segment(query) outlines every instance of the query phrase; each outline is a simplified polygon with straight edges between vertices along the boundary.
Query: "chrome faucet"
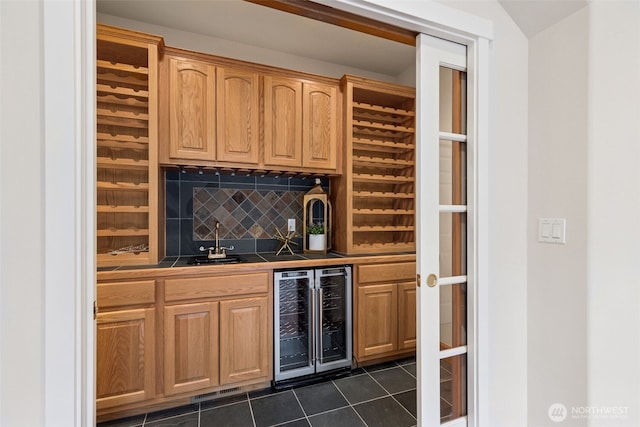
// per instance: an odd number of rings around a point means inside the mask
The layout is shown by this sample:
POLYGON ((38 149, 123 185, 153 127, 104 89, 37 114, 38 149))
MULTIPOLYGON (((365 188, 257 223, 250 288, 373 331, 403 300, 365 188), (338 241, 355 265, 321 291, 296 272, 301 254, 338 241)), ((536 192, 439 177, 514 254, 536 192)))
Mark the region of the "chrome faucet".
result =
POLYGON ((226 255, 226 250, 235 250, 234 246, 226 247, 221 247, 219 244, 219 233, 220 223, 216 220, 215 231, 215 246, 213 247, 205 248, 204 246, 200 246, 199 249, 201 252, 208 251, 207 256, 208 259, 226 258, 227 254, 226 255))

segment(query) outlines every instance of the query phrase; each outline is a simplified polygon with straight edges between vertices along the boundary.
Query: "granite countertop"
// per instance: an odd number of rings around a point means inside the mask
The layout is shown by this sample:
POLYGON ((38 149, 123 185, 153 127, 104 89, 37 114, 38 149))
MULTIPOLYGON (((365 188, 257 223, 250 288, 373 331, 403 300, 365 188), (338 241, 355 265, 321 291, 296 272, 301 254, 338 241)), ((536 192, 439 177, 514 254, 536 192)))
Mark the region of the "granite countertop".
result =
MULTIPOLYGON (((372 256, 377 254, 353 255, 346 255, 335 252, 329 252, 325 254, 319 253, 306 253, 284 254, 276 255, 271 252, 266 253, 228 254, 230 256, 236 256, 241 259, 241 263, 218 264, 220 266, 242 265, 260 263, 278 263, 290 261, 298 261, 323 260, 335 259, 372 256)), ((99 267, 96 271, 103 272, 129 270, 159 269, 166 268, 189 267, 197 267, 212 266, 217 264, 194 265, 190 262, 196 257, 200 257, 203 255, 190 255, 188 256, 173 256, 165 257, 160 263, 151 265, 133 266, 99 267)))
POLYGON ((171 275, 176 274, 180 271, 193 273, 197 271, 220 271, 223 266, 225 271, 246 270, 247 268, 282 269, 314 266, 316 264, 323 266, 336 264, 350 264, 357 263, 361 260, 367 262, 375 260, 382 262, 387 259, 393 258, 404 261, 415 260, 415 252, 388 254, 343 254, 338 252, 318 253, 307 253, 283 254, 277 255, 272 252, 261 252, 263 253, 229 254, 229 256, 239 256, 241 263, 228 263, 193 265, 192 259, 202 255, 176 256, 165 257, 159 264, 128 266, 106 267, 99 267, 97 271, 102 276, 111 273, 121 275, 129 272, 138 275, 146 275, 145 271, 155 270, 154 275, 164 271, 172 271, 171 275))

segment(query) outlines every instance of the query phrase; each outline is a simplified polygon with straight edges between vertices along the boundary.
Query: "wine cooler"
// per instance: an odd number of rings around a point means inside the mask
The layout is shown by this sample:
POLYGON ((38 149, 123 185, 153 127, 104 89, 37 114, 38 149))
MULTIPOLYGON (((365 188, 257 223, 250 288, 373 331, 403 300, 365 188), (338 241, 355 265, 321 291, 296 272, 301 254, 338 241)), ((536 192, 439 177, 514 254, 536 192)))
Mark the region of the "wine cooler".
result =
POLYGON ((317 376, 350 370, 352 354, 352 333, 351 266, 346 266, 298 270, 276 271, 274 275, 274 349, 275 367, 274 382, 276 386, 286 381, 312 379, 317 376))

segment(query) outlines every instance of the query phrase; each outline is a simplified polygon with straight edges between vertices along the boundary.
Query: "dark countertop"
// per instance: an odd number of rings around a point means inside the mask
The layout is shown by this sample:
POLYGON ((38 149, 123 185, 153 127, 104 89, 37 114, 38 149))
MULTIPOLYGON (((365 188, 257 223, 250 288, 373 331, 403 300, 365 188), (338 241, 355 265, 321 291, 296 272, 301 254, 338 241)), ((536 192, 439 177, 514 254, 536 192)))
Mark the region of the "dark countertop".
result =
POLYGON ((297 253, 293 255, 277 255, 271 253, 229 254, 241 257, 242 263, 233 263, 194 265, 188 263, 196 256, 168 257, 164 258, 160 263, 153 265, 134 266, 100 267, 97 271, 97 277, 98 281, 144 278, 180 277, 189 276, 200 276, 204 274, 223 274, 244 273, 261 270, 271 270, 301 268, 310 268, 365 263, 404 262, 415 262, 415 252, 384 254, 363 254, 347 255, 335 252, 330 252, 326 254, 310 253, 297 253))

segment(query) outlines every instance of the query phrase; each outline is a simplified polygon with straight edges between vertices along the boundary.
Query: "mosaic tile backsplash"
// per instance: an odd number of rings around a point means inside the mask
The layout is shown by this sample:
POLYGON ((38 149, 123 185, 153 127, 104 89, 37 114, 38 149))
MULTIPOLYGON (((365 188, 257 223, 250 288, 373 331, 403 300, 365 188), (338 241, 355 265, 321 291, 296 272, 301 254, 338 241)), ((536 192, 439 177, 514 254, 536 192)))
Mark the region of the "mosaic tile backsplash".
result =
POLYGON ((298 235, 302 232, 303 199, 305 192, 297 191, 252 190, 248 189, 217 189, 205 188, 193 188, 193 240, 215 240, 215 223, 220 221, 219 237, 223 239, 267 239, 274 236, 276 228, 286 230, 287 220, 295 217, 298 235))
MULTIPOLYGON (((295 241, 299 244, 293 248, 301 250, 302 244, 302 231, 303 195, 314 186, 314 178, 277 178, 273 177, 216 175, 211 173, 183 172, 170 170, 165 172, 166 202, 165 218, 166 232, 166 256, 183 256, 200 254, 199 246, 209 247, 214 245, 214 229, 216 220, 221 223, 220 232, 221 246, 236 246, 232 253, 276 252, 279 242, 273 238, 276 226, 282 230, 286 229, 287 219, 295 218, 299 236, 295 241)), ((322 179, 322 186, 328 191, 329 179, 322 179)))

